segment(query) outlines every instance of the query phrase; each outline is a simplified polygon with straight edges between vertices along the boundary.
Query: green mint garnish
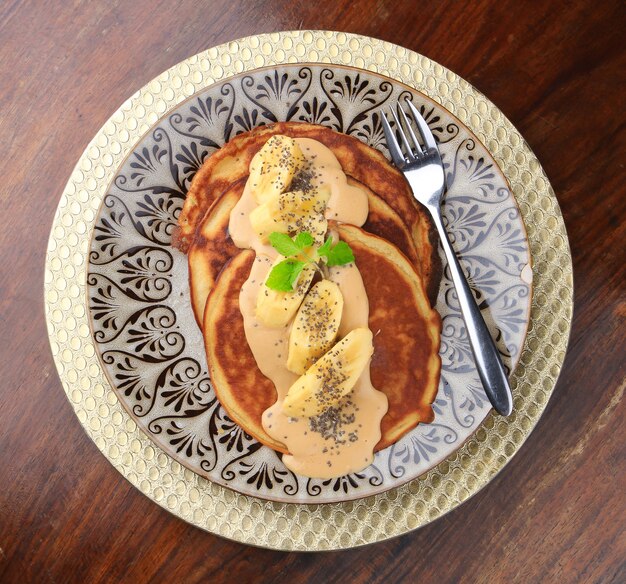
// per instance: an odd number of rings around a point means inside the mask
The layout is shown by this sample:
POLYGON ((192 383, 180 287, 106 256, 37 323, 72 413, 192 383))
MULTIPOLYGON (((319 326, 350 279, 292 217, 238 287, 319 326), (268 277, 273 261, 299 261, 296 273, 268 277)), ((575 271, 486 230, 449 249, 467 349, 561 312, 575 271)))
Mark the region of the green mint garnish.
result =
POLYGON ((307 262, 291 259, 285 259, 272 268, 266 282, 266 287, 280 291, 292 291, 297 281, 300 274, 304 268, 307 262))
POLYGON ((273 248, 286 258, 272 268, 265 284, 268 288, 280 291, 289 291, 293 290, 302 271, 307 264, 313 264, 318 271, 322 272, 317 262, 321 260, 331 267, 350 263, 355 261, 354 255, 349 245, 342 240, 333 245, 330 237, 321 245, 313 255, 317 260, 310 257, 304 251, 314 244, 314 238, 309 232, 300 232, 293 239, 286 234, 277 232, 269 234, 269 241, 273 248))
POLYGON ((333 245, 331 238, 328 238, 324 244, 319 248, 317 253, 321 257, 325 258, 327 265, 330 267, 347 264, 356 261, 352 250, 346 242, 340 241, 333 245))
POLYGON ((269 241, 273 248, 283 256, 288 257, 299 254, 302 250, 302 249, 290 236, 284 233, 274 232, 269 235, 269 241))
POLYGON ((312 246, 314 242, 314 238, 310 233, 306 232, 302 232, 297 234, 294 240, 295 245, 301 250, 307 247, 312 246))

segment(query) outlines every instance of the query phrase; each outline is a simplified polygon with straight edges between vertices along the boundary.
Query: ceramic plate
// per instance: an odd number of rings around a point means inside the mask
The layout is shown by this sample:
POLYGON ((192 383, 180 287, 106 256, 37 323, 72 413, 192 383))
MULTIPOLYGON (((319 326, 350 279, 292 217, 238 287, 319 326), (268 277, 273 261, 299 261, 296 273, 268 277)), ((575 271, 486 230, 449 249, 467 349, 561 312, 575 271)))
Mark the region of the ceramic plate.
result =
POLYGON ((125 409, 157 445, 188 468, 210 480, 249 495, 280 501, 315 503, 365 497, 395 487, 424 473, 455 451, 480 424, 490 409, 474 364, 456 294, 446 266, 436 307, 442 318, 442 373, 433 423, 419 425, 391 447, 377 453, 373 464, 360 472, 330 480, 307 479, 287 470, 277 452, 257 442, 230 420, 216 398, 208 374, 202 337, 191 310, 186 257, 171 246, 171 235, 192 178, 204 160, 235 135, 275 121, 298 121, 325 125, 363 141, 387 154, 379 109, 409 97, 422 112, 439 143, 448 183, 444 217, 472 288, 509 370, 517 363, 528 325, 532 271, 525 229, 509 185, 486 149, 459 120, 434 101, 398 82, 358 68, 309 64, 264 68, 213 85, 163 117, 136 146, 119 169, 98 212, 90 250, 87 282, 94 341, 109 379, 125 409))
POLYGON ((404 48, 367 37, 320 31, 296 31, 249 37, 208 50, 166 71, 123 104, 87 146, 61 197, 48 246, 45 293, 51 347, 64 388, 82 425, 109 460, 135 485, 162 506, 195 525, 236 540, 273 548, 311 550, 351 547, 397 535, 424 524, 457 506, 489 481, 517 451, 541 415, 563 362, 570 324, 572 300, 571 263, 567 239, 557 202, 539 163, 516 130, 493 104, 459 77, 430 60, 404 48), (492 414, 476 376, 454 292, 445 272, 437 304, 444 321, 441 350, 443 368, 433 424, 422 425, 376 457, 374 464, 360 473, 329 481, 308 480, 291 474, 273 451, 259 445, 231 422, 216 401, 207 372, 203 346, 189 304, 186 258, 170 246, 171 233, 192 176, 208 155, 234 135, 273 120, 311 121, 351 135, 385 152, 378 109, 406 95, 422 111, 441 146, 449 189, 445 211, 447 225, 477 298, 507 366, 512 370, 515 411, 507 420, 492 414))

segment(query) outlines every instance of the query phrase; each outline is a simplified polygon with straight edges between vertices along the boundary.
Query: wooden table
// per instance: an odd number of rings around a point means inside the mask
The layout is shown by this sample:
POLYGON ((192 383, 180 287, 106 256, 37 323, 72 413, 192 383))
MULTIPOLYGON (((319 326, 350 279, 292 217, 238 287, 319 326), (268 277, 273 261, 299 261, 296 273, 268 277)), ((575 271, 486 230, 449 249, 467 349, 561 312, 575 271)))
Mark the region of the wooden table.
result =
POLYGON ((397 582, 626 582, 626 466, 624 409, 626 286, 625 155, 626 10, 620 1, 487 2, 337 1, 327 4, 300 1, 126 2, 115 0, 80 3, 6 0, 0 4, 0 172, 3 209, 0 242, 0 582, 186 581, 397 582), (61 388, 49 350, 42 303, 43 263, 49 229, 61 190, 86 144, 120 103, 157 74, 205 48, 253 33, 298 28, 327 28, 380 37, 423 53, 464 77, 497 104, 523 134, 540 159, 556 191, 568 228, 575 269, 576 307, 569 352, 561 378, 541 422, 514 460, 489 486, 457 510, 417 532, 367 548, 328 554, 281 553, 251 548, 210 535, 168 514, 133 487, 108 463, 82 429, 61 388))

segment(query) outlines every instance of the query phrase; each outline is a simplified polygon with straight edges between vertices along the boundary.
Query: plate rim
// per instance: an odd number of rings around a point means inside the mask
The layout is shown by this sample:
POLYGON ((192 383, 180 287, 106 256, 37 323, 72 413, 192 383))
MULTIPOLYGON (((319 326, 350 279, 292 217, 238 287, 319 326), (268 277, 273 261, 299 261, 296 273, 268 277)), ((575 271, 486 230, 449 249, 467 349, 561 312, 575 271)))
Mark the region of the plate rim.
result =
MULTIPOLYGON (((571 272, 571 257, 567 236, 558 204, 543 170, 526 142, 502 113, 488 100, 468 83, 438 64, 414 52, 394 44, 364 36, 347 33, 326 31, 287 31, 279 33, 269 33, 247 37, 211 48, 187 59, 158 76, 127 100, 110 118, 92 140, 79 160, 63 192, 51 231, 46 260, 45 291, 47 325, 54 359, 67 396, 85 430, 104 454, 124 476, 159 504, 183 519, 207 530, 239 541, 276 549, 333 549, 353 547, 399 535, 429 522, 449 511, 477 492, 493 478, 519 449, 538 421, 552 392, 562 365, 571 328, 572 295, 571 272), (138 105, 143 109, 144 117, 155 116, 153 122, 139 135, 143 136, 158 121, 185 100, 206 89, 211 83, 206 83, 202 71, 205 62, 210 63, 209 59, 221 56, 222 63, 229 62, 230 70, 238 74, 260 68, 253 62, 246 64, 240 59, 224 59, 224 55, 237 55, 240 50, 249 52, 248 62, 254 56, 264 58, 265 46, 283 42, 282 56, 275 53, 277 60, 268 62, 264 67, 270 67, 278 65, 321 64, 344 66, 351 64, 344 62, 335 62, 334 59, 341 59, 340 47, 348 43, 351 47, 355 44, 362 51, 355 54, 357 59, 366 54, 365 47, 370 54, 367 67, 353 66, 389 77, 398 82, 403 83, 444 107, 474 134, 475 138, 484 145, 496 162, 501 173, 509 184, 526 228, 527 238, 531 245, 531 257, 533 276, 530 325, 535 324, 542 312, 536 297, 538 268, 532 248, 531 234, 528 228, 527 217, 530 213, 530 207, 525 211, 520 202, 512 182, 503 165, 510 170, 510 156, 498 157, 483 137, 487 134, 496 135, 491 120, 491 131, 484 127, 481 130, 478 126, 482 118, 474 113, 458 114, 444 103, 435 89, 440 90, 442 86, 436 87, 436 79, 447 85, 456 85, 456 90, 462 89, 461 97, 470 96, 474 105, 478 99, 477 111, 499 122, 498 129, 505 128, 516 137, 517 152, 523 154, 524 162, 536 176, 535 192, 542 195, 542 202, 547 201, 552 202, 545 211, 553 210, 549 216, 555 224, 563 241, 560 259, 565 259, 560 276, 562 308, 559 323, 566 329, 561 331, 561 340, 556 344, 559 352, 552 351, 551 375, 543 390, 538 404, 534 404, 534 412, 522 429, 516 428, 520 434, 506 453, 494 445, 493 434, 503 433, 502 424, 508 427, 509 423, 494 419, 493 413, 488 413, 476 432, 469 438, 467 442, 441 463, 420 477, 412 480, 404 486, 396 487, 367 499, 340 503, 328 503, 312 505, 323 508, 343 506, 347 509, 333 509, 331 517, 337 518, 339 513, 343 515, 354 513, 354 509, 363 510, 363 505, 354 504, 362 501, 369 511, 365 512, 369 520, 376 511, 371 509, 369 499, 375 500, 377 504, 383 501, 388 493, 398 491, 403 493, 394 493, 393 501, 397 500, 398 494, 409 499, 399 507, 407 512, 405 526, 395 524, 384 530, 368 527, 368 531, 361 533, 356 541, 351 541, 347 530, 336 529, 332 535, 326 534, 326 539, 319 539, 321 527, 311 526, 303 537, 300 528, 298 541, 271 539, 265 532, 261 535, 249 534, 236 526, 244 518, 257 519, 243 513, 238 513, 239 520, 228 518, 226 522, 220 523, 200 520, 196 513, 191 518, 184 504, 193 501, 194 496, 189 500, 181 501, 170 494, 165 501, 158 493, 164 490, 162 486, 145 485, 145 480, 134 471, 130 471, 121 459, 130 452, 121 450, 107 443, 107 430, 102 429, 87 412, 94 409, 88 407, 91 403, 83 403, 90 399, 94 401, 92 395, 82 396, 80 386, 86 378, 74 379, 77 375, 75 369, 68 369, 75 374, 68 374, 67 362, 76 365, 72 355, 68 355, 68 348, 61 349, 68 344, 67 331, 76 328, 76 318, 69 316, 65 321, 64 326, 59 326, 63 320, 63 313, 59 308, 62 304, 62 300, 69 300, 70 306, 74 297, 74 288, 70 288, 70 294, 63 294, 64 289, 59 279, 54 280, 54 274, 60 271, 68 278, 66 251, 63 243, 64 231, 63 226, 71 227, 73 222, 64 208, 77 202, 82 214, 81 204, 86 204, 94 199, 89 197, 88 191, 102 191, 98 184, 102 170, 96 167, 95 175, 92 160, 98 160, 99 152, 94 156, 93 149, 98 150, 98 145, 106 135, 124 139, 129 133, 128 129, 119 127, 125 118, 125 113, 138 105), (450 463, 457 464, 463 451, 475 449, 474 457, 484 448, 488 438, 492 441, 485 452, 491 452, 489 467, 486 473, 481 471, 473 482, 473 487, 457 494, 456 500, 439 499, 436 507, 430 507, 430 511, 420 520, 411 509, 411 496, 425 489, 417 487, 414 492, 409 485, 416 482, 424 482, 424 477, 428 477, 439 476, 435 490, 442 484, 441 476, 450 472, 437 472, 443 470, 450 471, 450 463), (183 90, 175 94, 176 99, 168 106, 158 97, 162 82, 171 79, 174 87, 178 84, 178 79, 189 79, 188 83, 178 85, 183 90), (408 72, 417 71, 415 83, 404 81, 386 71, 399 68, 403 65, 407 65, 408 72), (307 59, 297 59, 300 46, 304 47, 303 41, 317 47, 314 51, 316 59, 311 58, 314 54, 309 52, 307 59), (412 67, 405 63, 399 64, 398 57, 404 58, 411 63, 412 67), (199 73, 198 89, 192 81, 197 78, 199 73), (498 457, 493 459, 494 450, 498 452, 498 457), (307 535, 316 535, 307 542, 307 535), (380 70, 384 63, 389 69, 380 70), (438 469, 443 465, 447 465, 446 469, 438 469), (60 331, 65 331, 65 340, 60 331), (476 120, 472 119, 471 115, 476 115, 476 120), (88 198, 83 201, 85 192, 88 198), (78 186, 87 187, 81 190, 78 186), (418 86, 422 82, 423 87, 418 86)), ((239 509, 243 510, 251 504, 240 499, 255 499, 257 503, 273 506, 280 519, 293 527, 299 527, 292 522, 296 512, 288 512, 289 507, 312 507, 310 503, 285 503, 279 504, 249 496, 235 493, 228 487, 223 487, 202 478, 209 485, 201 485, 219 500, 210 500, 214 505, 224 499, 230 503, 237 501, 239 509)), ((529 326, 517 368, 513 375, 515 387, 524 382, 519 371, 521 365, 524 370, 532 361, 532 355, 528 355, 531 326, 529 326), (524 363, 525 355, 530 363, 524 363)), ((186 472, 195 474, 186 469, 181 473, 182 464, 167 458, 164 452, 160 452, 156 458, 165 456, 164 465, 176 474, 184 476, 186 472)), ((96 387, 96 395, 102 392, 106 402, 116 401, 110 399, 111 388, 96 387)), ((120 148, 124 159, 139 140, 133 138, 132 144, 120 148)), ((87 351, 87 357, 93 358, 93 347, 88 342, 84 344, 87 351)), ((221 70, 222 77, 213 81, 222 81, 229 76, 222 66, 217 65, 221 70)), ((122 433, 135 435, 138 427, 132 428, 133 424, 122 433)), ((150 441, 153 450, 161 450, 145 435, 144 440, 150 441)), ((115 171, 121 166, 119 160, 112 160, 115 171)), ((85 288, 86 271, 80 285, 85 288)), ((87 219, 95 213, 86 213, 83 218, 87 219)), ((140 453, 140 461, 145 453, 145 447, 140 453)), ((117 405, 121 409, 120 404, 110 403, 111 408, 117 405)), ((91 362, 89 369, 93 371, 91 362)), ((105 147, 108 141, 104 139, 105 147)), ((80 353, 76 359, 81 359, 80 353)), ((453 470, 459 470, 458 465, 453 470)), ((92 385, 87 383, 88 388, 92 385)))

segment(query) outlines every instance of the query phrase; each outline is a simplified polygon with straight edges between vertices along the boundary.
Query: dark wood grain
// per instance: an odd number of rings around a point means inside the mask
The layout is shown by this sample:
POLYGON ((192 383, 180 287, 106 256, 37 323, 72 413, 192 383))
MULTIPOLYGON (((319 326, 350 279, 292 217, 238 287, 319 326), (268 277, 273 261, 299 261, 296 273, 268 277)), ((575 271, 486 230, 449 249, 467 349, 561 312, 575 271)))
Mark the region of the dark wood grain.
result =
POLYGON ((626 197, 624 163, 626 139, 623 97, 626 86, 626 9, 621 1, 488 2, 338 1, 326 4, 297 1, 142 1, 59 2, 4 0, 0 5, 0 187, 2 210, 0 245, 0 582, 184 581, 397 582, 626 582, 626 464, 624 412, 626 311, 626 197), (48 233, 60 193, 84 147, 113 111, 132 93, 166 68, 210 46, 249 34, 295 28, 341 29, 386 39, 425 54, 463 76, 494 101, 519 129, 539 157, 556 191, 569 233, 575 269, 576 309, 569 351, 558 386, 537 429, 507 468, 484 490, 454 512, 417 532, 368 548, 328 554, 288 554, 256 549, 215 537, 174 518, 137 491, 107 462, 83 431, 63 393, 49 351, 42 304, 43 265, 48 233))

